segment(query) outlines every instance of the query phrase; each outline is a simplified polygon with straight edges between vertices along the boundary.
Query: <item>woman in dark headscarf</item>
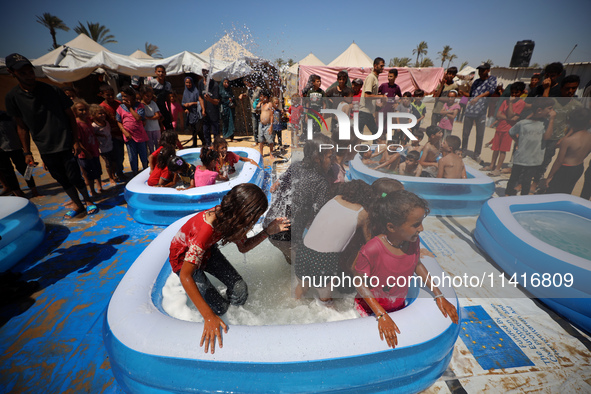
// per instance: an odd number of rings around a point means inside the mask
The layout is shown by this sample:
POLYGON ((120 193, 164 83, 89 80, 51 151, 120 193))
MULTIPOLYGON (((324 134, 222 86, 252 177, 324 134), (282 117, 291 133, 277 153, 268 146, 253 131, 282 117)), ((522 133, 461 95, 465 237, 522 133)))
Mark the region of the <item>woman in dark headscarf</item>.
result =
POLYGON ((192 147, 197 147, 197 136, 199 136, 203 146, 207 145, 202 131, 198 131, 198 125, 199 121, 205 114, 204 110, 205 106, 197 88, 194 83, 192 77, 185 77, 185 89, 183 94, 182 103, 184 109, 187 114, 186 122, 185 123, 187 129, 191 130, 193 143, 192 147))
POLYGON ((222 111, 223 129, 223 137, 233 142, 235 129, 234 125, 235 111, 235 99, 231 88, 229 85, 229 80, 225 78, 219 88, 219 92, 220 94, 222 111))

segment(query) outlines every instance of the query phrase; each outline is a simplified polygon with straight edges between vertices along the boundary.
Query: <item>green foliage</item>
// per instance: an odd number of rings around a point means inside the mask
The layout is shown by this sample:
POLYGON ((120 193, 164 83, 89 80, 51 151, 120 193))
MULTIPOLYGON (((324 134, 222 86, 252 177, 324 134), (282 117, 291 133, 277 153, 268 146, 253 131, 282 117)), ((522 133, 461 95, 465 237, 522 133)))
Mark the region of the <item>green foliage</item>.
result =
POLYGON ((159 47, 153 44, 146 42, 145 45, 145 53, 155 58, 160 58, 164 57, 160 54, 159 47))
POLYGON ((79 34, 85 34, 96 42, 101 45, 112 43, 117 43, 114 36, 110 34, 110 30, 105 27, 105 26, 98 23, 87 22, 85 27, 81 22, 74 29, 75 32, 79 34))
POLYGON ((37 16, 37 22, 44 26, 48 28, 52 37, 53 43, 53 50, 59 46, 56 40, 56 28, 65 31, 69 31, 70 29, 61 19, 56 16, 52 15, 49 13, 43 13, 43 16, 37 16))

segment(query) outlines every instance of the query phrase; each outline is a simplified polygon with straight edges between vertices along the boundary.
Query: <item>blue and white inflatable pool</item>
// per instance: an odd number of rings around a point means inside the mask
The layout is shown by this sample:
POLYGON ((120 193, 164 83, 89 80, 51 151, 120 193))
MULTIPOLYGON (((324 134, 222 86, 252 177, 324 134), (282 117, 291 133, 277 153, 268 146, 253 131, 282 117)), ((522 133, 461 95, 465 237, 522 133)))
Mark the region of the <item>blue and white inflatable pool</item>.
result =
POLYGON ((474 216, 478 215, 483 203, 492 197, 495 189, 494 181, 482 173, 466 165, 468 179, 444 179, 406 176, 385 173, 371 168, 363 163, 359 154, 349 164, 348 179, 360 179, 369 184, 382 177, 387 177, 399 180, 407 190, 415 193, 428 201, 432 215, 439 215, 474 216))
MULTIPOLYGON (((113 294, 104 320, 103 335, 112 370, 119 385, 127 392, 232 392, 255 393, 284 392, 301 393, 336 392, 392 392, 409 393, 422 391, 433 384, 447 368, 460 327, 441 314, 431 296, 424 289, 412 288, 415 298, 406 308, 391 314, 401 331, 398 347, 393 350, 379 339, 375 318, 371 317, 315 324, 250 326, 232 325, 223 340, 223 348, 216 349, 215 354, 206 354, 199 345, 204 323, 178 320, 168 315, 162 308, 162 288, 171 271, 167 258, 170 240, 190 216, 176 222, 164 230, 145 250, 131 267, 113 294)), ((423 262, 432 274, 440 275, 442 270, 434 259, 427 258, 423 262)), ((444 288, 443 292, 450 301, 458 306, 453 288, 444 288)), ((258 269, 254 264, 249 269, 258 269)))
POLYGON ((591 237, 591 202, 571 195, 561 194, 506 197, 491 199, 483 207, 477 222, 474 237, 479 247, 487 253, 502 269, 535 297, 579 327, 591 333, 591 237))
POLYGON ((45 236, 45 226, 35 205, 25 198, 9 196, 0 197, 0 272, 4 272, 11 268, 19 261, 38 246, 43 240, 45 236))
MULTIPOLYGON (((168 225, 178 219, 195 212, 208 209, 220 203, 224 195, 233 187, 242 183, 253 183, 262 188, 265 177, 262 158, 259 152, 250 148, 228 148, 239 156, 252 158, 260 167, 247 162, 240 161, 236 166, 236 171, 227 182, 219 182, 214 185, 198 187, 186 190, 179 190, 172 188, 151 187, 146 184, 150 173, 149 169, 144 170, 130 181, 125 187, 125 198, 127 202, 129 214, 138 222, 147 224, 168 225)), ((176 154, 182 157, 188 162, 195 165, 199 162, 200 148, 183 149, 176 154)))

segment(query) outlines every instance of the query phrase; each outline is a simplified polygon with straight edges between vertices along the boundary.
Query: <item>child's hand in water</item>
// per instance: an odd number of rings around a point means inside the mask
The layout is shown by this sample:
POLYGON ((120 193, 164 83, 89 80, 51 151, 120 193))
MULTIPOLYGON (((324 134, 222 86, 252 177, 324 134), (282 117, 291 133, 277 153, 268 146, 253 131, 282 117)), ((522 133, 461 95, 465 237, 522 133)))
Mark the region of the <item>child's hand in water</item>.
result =
POLYGON ((437 305, 444 316, 444 317, 448 317, 449 316, 452 321, 456 324, 458 323, 458 316, 457 312, 456 307, 449 302, 445 297, 441 297, 436 299, 436 301, 437 305))
POLYGON ((224 329, 224 333, 227 333, 227 326, 220 317, 214 314, 211 318, 205 318, 204 323, 204 327, 202 337, 200 342, 200 346, 205 345, 204 350, 207 354, 211 346, 211 354, 214 354, 215 350, 215 343, 217 338, 217 340, 221 349, 223 346, 222 335, 220 330, 220 326, 224 329))
POLYGON ((289 229, 291 224, 289 219, 288 219, 284 217, 279 217, 281 218, 277 218, 272 222, 269 225, 265 230, 269 235, 277 234, 277 233, 285 231, 289 229))
POLYGON ((397 334, 400 334, 400 331, 397 326, 387 313, 384 313, 378 320, 378 328, 381 341, 385 338, 387 343, 389 347, 394 348, 398 344, 397 338, 397 334))

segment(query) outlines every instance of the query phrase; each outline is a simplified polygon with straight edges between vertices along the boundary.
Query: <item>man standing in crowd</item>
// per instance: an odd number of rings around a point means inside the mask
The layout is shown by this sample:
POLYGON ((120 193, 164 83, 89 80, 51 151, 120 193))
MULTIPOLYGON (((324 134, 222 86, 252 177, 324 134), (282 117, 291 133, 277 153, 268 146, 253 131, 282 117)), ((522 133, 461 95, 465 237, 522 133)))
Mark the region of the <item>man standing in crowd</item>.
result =
MULTIPOLYGON (((436 89, 432 93, 434 97, 447 97, 450 90, 454 90, 459 91, 459 86, 454 80, 457 74, 457 67, 449 67, 443 77, 436 89)), ((432 127, 438 125, 442 118, 443 117, 440 113, 443 108, 445 101, 437 99, 432 113, 431 123, 432 127)))
POLYGON ((98 209, 89 196, 86 186, 81 174, 79 165, 75 157, 81 150, 78 140, 76 120, 71 109, 73 103, 60 88, 37 81, 35 75, 34 68, 28 59, 18 53, 6 56, 5 63, 10 74, 17 79, 18 85, 7 94, 5 99, 7 111, 16 122, 27 165, 34 165, 34 159, 31 151, 30 138, 32 137, 40 153, 44 164, 51 175, 62 187, 77 207, 67 212, 64 218, 70 219, 86 211, 88 215, 96 213, 98 209), (83 196, 86 206, 80 200, 78 192, 83 196))
POLYGON ((480 155, 482 148, 484 135, 486 124, 486 119, 487 103, 485 98, 489 97, 495 92, 497 84, 497 80, 495 76, 490 76, 490 64, 485 63, 477 67, 479 77, 472 85, 470 92, 470 100, 467 105, 463 127, 462 146, 462 150, 465 156, 467 150, 470 133, 474 124, 476 128, 476 139, 473 158, 476 162, 481 163, 480 155))
POLYGON ((212 78, 208 80, 208 76, 209 70, 203 68, 202 71, 203 79, 199 81, 198 89, 200 92, 205 103, 205 116, 202 120, 203 134, 208 146, 212 144, 213 139, 219 135, 219 129, 220 109, 219 111, 220 102, 219 85, 212 78))
POLYGON ((160 110, 162 117, 162 122, 166 130, 173 129, 172 122, 172 116, 168 105, 169 95, 172 91, 172 87, 170 82, 166 80, 166 68, 162 65, 157 65, 155 68, 156 77, 148 81, 148 85, 152 87, 154 91, 154 95, 156 96, 156 102, 160 110))
POLYGON ((365 79, 362 89, 362 93, 360 101, 359 120, 359 132, 363 134, 366 125, 369 129, 371 134, 377 134, 377 125, 374 116, 376 105, 374 100, 378 98, 383 98, 387 96, 378 94, 379 85, 378 80, 379 74, 383 71, 385 63, 384 59, 380 57, 374 58, 373 67, 373 71, 365 79))

